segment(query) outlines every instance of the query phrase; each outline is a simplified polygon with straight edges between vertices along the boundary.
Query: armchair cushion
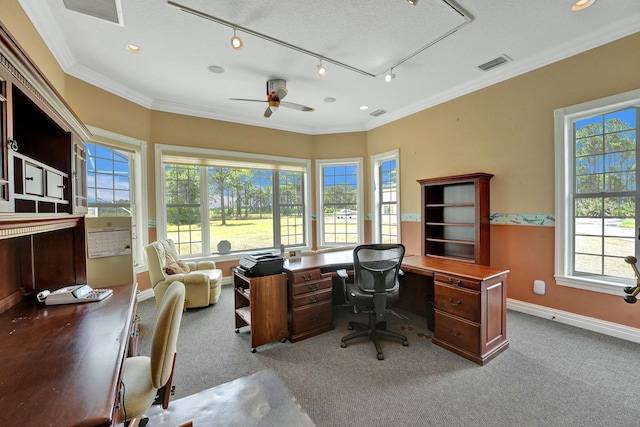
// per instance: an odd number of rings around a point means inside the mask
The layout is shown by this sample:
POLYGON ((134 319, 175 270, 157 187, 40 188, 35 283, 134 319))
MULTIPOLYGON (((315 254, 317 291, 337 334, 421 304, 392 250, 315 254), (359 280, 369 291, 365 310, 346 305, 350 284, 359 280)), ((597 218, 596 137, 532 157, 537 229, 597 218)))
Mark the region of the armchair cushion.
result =
POLYGON ((191 270, 187 263, 183 261, 178 261, 175 263, 173 263, 165 267, 165 271, 167 275, 181 274, 185 274, 190 272, 191 270))

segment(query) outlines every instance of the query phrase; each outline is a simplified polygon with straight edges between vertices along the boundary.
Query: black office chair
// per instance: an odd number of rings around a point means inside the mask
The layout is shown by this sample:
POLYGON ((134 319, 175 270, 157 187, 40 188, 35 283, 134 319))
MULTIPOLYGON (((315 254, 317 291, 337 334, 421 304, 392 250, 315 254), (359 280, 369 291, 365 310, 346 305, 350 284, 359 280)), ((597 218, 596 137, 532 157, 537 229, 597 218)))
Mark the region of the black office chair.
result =
POLYGON ((353 283, 346 282, 346 274, 344 270, 339 273, 345 282, 347 300, 354 304, 354 311, 361 307, 369 312, 369 325, 356 322, 349 322, 349 329, 357 330, 341 338, 341 347, 345 348, 348 341, 361 337, 369 337, 375 344, 378 360, 383 360, 384 356, 379 342, 380 338, 393 338, 401 341, 404 346, 409 346, 406 336, 386 330, 385 314, 389 307, 399 300, 399 283, 398 278, 401 273, 400 267, 406 248, 401 244, 374 244, 357 246, 354 250, 354 279, 353 283))

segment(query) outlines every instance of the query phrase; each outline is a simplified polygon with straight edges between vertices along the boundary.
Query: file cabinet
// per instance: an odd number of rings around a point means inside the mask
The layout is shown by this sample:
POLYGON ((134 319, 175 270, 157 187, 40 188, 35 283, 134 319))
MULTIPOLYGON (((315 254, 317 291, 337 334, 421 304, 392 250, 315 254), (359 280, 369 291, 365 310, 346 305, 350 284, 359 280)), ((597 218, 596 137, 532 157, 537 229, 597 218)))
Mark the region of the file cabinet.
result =
POLYGON ((435 327, 433 343, 449 350, 476 363, 483 365, 509 346, 506 335, 506 273, 482 279, 439 273, 435 272, 434 277, 434 295, 435 327))
POLYGON ((289 340, 294 342, 320 334, 333 329, 332 316, 332 280, 330 276, 325 276, 318 267, 299 271, 288 271, 289 318, 289 340))

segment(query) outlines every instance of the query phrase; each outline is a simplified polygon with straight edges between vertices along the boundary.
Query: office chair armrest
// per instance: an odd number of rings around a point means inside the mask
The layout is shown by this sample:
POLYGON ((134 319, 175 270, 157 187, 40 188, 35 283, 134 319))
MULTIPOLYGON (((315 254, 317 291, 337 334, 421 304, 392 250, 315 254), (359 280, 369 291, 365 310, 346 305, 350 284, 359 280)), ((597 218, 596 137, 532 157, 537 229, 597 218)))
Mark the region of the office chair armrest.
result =
POLYGON ((346 269, 339 269, 341 270, 337 270, 336 273, 338 276, 344 280, 345 280, 348 278, 348 274, 346 269))
POLYGON ((400 276, 404 275, 403 271, 400 269, 398 271, 398 275, 400 276))

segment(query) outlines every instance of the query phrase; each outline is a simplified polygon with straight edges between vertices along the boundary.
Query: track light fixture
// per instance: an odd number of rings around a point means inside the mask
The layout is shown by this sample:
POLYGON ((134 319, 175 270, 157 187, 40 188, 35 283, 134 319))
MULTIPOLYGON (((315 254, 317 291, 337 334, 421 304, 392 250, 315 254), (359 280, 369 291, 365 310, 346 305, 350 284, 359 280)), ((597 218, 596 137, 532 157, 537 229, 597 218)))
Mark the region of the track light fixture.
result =
MULTIPOLYGON (((243 44, 242 40, 236 35, 236 30, 271 43, 277 44, 281 46, 318 59, 323 59, 317 69, 319 76, 325 75, 327 70, 322 64, 322 62, 328 62, 334 65, 360 74, 366 76, 376 78, 383 73, 364 70, 321 54, 270 36, 240 25, 234 22, 231 22, 181 4, 173 0, 166 0, 168 5, 178 8, 182 11, 233 29, 235 34, 232 40, 232 45, 235 50, 240 50, 243 44)), ((473 17, 467 15, 466 13, 450 3, 449 0, 442 0, 454 9, 463 17, 464 21, 446 33, 442 36, 422 47, 418 50, 401 59, 397 60, 393 67, 399 66, 435 44, 459 30, 473 21, 473 17)), ((419 0, 406 0, 410 5, 416 6, 419 0)), ((572 0, 580 3, 587 2, 594 2, 597 0, 572 0)))
POLYGON ((385 80, 388 84, 390 82, 396 77, 394 73, 393 72, 393 68, 391 68, 387 74, 385 76, 385 80))
POLYGON ((241 50, 243 46, 243 42, 241 38, 240 37, 236 35, 236 30, 234 27, 234 35, 231 39, 231 45, 233 49, 237 50, 241 50))
POLYGON ((322 59, 320 59, 320 62, 318 66, 317 67, 318 75, 321 77, 325 76, 327 71, 325 67, 324 67, 322 63, 322 59))

